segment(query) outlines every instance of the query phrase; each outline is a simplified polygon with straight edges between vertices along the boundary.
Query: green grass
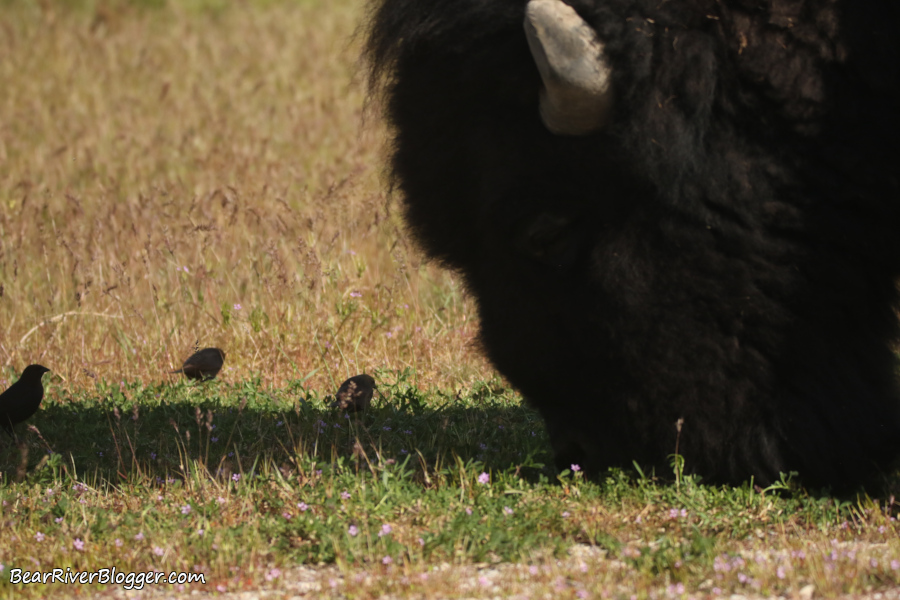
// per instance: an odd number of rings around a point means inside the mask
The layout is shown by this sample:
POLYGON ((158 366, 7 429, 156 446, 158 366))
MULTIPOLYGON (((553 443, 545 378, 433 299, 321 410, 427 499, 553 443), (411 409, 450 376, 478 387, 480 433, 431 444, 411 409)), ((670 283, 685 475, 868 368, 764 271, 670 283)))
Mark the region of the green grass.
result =
MULTIPOLYGON (((368 597, 386 592, 441 597, 490 597, 495 591, 488 575, 475 575, 471 587, 434 566, 515 562, 533 566, 503 588, 551 589, 562 597, 681 595, 685 593, 791 594, 810 584, 821 594, 858 593, 900 583, 900 547, 892 507, 865 498, 848 501, 812 496, 788 482, 774 489, 710 487, 684 476, 679 485, 657 482, 649 474, 613 472, 598 482, 584 481, 579 472, 552 470, 546 436, 539 417, 498 381, 484 383, 459 394, 418 390, 408 372, 378 372, 381 393, 370 412, 350 417, 328 410, 328 395, 297 382, 275 390, 259 382, 191 384, 177 378, 168 384, 105 383, 71 396, 52 383, 32 431, 20 426, 21 446, 8 444, 0 453, 4 579, 12 568, 93 570, 113 565, 122 572, 153 570, 204 573, 207 585, 191 584, 190 589, 229 591, 287 586, 297 565, 319 565, 324 576, 347 597, 368 597), (560 592, 558 562, 579 544, 598 550, 586 559, 571 561, 560 592)), ((73 591, 61 585, 17 587, 7 581, 0 585, 0 596, 73 591)))

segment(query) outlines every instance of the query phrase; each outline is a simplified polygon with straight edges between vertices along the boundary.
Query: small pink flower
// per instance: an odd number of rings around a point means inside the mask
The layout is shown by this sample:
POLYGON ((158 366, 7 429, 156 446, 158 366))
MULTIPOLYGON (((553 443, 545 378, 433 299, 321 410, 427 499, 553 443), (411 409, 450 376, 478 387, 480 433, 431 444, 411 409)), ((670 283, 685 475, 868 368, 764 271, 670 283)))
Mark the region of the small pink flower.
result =
POLYGON ((74 548, 77 550, 82 551, 84 548, 84 543, 80 538, 76 538, 73 543, 74 548))
POLYGON ((39 532, 37 532, 34 537, 37 542, 41 542, 45 539, 45 535, 43 533, 39 532))
POLYGON ((489 483, 490 479, 490 477, 486 472, 482 472, 479 476, 477 481, 481 484, 485 485, 489 483))
POLYGON ((388 524, 383 524, 380 531, 378 535, 380 537, 390 534, 392 531, 392 527, 388 524))
POLYGON ((346 490, 340 493, 341 498, 345 500, 349 499, 351 496, 351 494, 347 491, 346 490))
POLYGON ((684 594, 685 588, 683 583, 679 582, 679 583, 672 585, 668 586, 667 590, 667 594, 671 596, 679 596, 684 594))
POLYGON ((309 506, 304 502, 300 502, 297 506, 301 512, 304 512, 308 510, 309 506))
POLYGON ((355 525, 351 525, 348 529, 348 534, 353 537, 355 537, 358 533, 358 529, 355 525))
POLYGON ((393 563, 393 559, 389 556, 384 556, 382 560, 382 563, 385 565, 389 565, 393 563))
POLYGON ((581 471, 581 469, 580 465, 576 464, 571 464, 571 469, 572 471, 577 473, 577 472, 581 471))

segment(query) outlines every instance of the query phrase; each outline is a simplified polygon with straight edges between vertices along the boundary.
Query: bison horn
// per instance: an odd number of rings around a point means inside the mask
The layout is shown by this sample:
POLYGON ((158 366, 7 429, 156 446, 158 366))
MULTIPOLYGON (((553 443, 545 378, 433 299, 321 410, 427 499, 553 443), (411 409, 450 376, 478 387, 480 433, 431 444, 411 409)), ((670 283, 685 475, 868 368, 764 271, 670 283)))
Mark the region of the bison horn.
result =
POLYGON ((540 94, 540 114, 545 125, 552 133, 564 135, 585 135, 602 129, 611 117, 613 99, 610 87, 610 68, 604 55, 603 46, 596 33, 571 7, 559 0, 530 0, 527 5, 524 26, 530 50, 544 84, 540 94))

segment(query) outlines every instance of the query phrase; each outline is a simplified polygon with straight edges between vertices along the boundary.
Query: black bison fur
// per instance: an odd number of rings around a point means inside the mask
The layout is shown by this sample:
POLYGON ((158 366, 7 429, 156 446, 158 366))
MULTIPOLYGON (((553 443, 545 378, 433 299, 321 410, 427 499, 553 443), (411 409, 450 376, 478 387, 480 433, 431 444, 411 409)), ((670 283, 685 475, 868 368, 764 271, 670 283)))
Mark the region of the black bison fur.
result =
POLYGON ((635 462, 667 473, 677 443, 686 468, 711 483, 772 482, 794 470, 808 486, 849 489, 891 469, 900 450, 900 402, 895 351, 900 241, 900 3, 892 0, 574 0, 568 3, 597 31, 612 67, 615 113, 605 131, 580 137, 550 134, 537 111, 541 80, 523 33, 524 0, 383 0, 371 9, 366 50, 374 94, 380 94, 393 132, 391 172, 411 230, 430 256, 461 272, 478 302, 484 347, 494 363, 546 420, 558 467, 579 463, 589 474, 635 462))

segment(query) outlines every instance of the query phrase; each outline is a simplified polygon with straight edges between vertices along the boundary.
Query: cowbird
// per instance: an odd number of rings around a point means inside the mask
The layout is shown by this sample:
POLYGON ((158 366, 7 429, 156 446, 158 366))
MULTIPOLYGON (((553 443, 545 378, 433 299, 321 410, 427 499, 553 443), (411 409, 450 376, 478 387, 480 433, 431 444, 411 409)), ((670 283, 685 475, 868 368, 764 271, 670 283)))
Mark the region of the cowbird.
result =
POLYGON ((352 412, 360 412, 365 410, 369 407, 375 388, 375 380, 370 376, 366 374, 360 374, 346 380, 340 387, 336 394, 336 399, 331 405, 332 408, 338 408, 343 411, 352 412))
POLYGON ((187 378, 195 380, 214 379, 224 364, 225 354, 221 349, 215 348, 204 348, 191 355, 184 363, 181 369, 173 371, 171 373, 183 373, 187 378))
POLYGON ((41 378, 44 373, 50 370, 45 367, 37 364, 33 364, 26 367, 19 379, 0 395, 0 424, 12 437, 14 425, 24 421, 33 415, 38 409, 44 394, 41 378))

